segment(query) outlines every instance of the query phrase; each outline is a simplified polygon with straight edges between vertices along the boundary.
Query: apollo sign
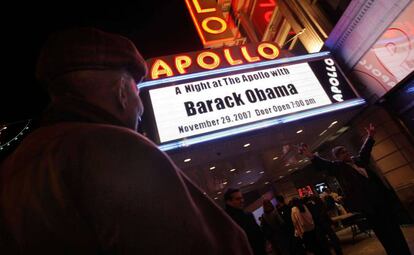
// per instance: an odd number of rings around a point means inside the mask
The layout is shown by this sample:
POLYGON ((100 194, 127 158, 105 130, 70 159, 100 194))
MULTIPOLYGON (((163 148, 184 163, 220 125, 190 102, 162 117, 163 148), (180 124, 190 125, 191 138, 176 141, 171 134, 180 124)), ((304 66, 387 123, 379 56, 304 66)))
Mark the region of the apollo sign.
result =
POLYGON ((207 50, 195 53, 185 54, 156 58, 147 61, 150 67, 149 79, 154 80, 183 74, 192 73, 197 71, 219 69, 228 66, 233 66, 256 62, 264 60, 272 60, 278 58, 280 54, 280 50, 276 44, 269 42, 263 42, 254 45, 226 48, 222 48, 214 50, 207 50))
POLYGON ((300 114, 310 116, 324 112, 364 103, 354 91, 333 59, 328 52, 279 59, 280 51, 270 43, 263 43, 212 51, 203 51, 158 58, 147 61, 151 69, 151 76, 139 85, 146 110, 144 117, 145 129, 152 140, 163 146, 171 146, 175 144, 190 144, 249 131, 283 122, 284 119, 300 114), (182 62, 174 60, 187 56, 188 61, 182 62), (209 52, 209 62, 203 57, 205 52, 209 52), (243 54, 243 47, 250 50, 248 55, 243 54), (231 54, 225 57, 226 49, 231 54))

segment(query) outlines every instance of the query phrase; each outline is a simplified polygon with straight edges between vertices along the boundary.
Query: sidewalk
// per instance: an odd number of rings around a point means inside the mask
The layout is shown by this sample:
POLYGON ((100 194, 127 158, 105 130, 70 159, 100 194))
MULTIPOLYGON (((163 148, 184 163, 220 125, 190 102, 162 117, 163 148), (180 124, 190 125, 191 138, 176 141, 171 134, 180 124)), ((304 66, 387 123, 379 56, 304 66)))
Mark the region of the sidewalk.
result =
MULTIPOLYGON (((355 245, 352 241, 352 236, 350 228, 347 228, 337 232, 339 238, 341 242, 343 249, 345 255, 386 255, 386 253, 377 239, 373 231, 371 231, 371 237, 365 234, 361 234, 357 236, 355 240, 355 245)), ((405 236, 409 246, 412 254, 414 254, 414 225, 410 225, 402 227, 402 230, 405 236)))

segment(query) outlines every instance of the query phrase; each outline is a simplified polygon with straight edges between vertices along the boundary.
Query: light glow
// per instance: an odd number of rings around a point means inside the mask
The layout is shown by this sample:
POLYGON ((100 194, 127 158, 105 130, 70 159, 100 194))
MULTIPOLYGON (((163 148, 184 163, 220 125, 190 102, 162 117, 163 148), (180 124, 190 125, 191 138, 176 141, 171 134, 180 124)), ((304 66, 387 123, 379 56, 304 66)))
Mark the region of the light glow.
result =
POLYGON ((198 1, 199 0, 192 0, 193 3, 196 9, 197 13, 202 13, 215 12, 216 10, 216 8, 208 8, 202 9, 198 1))
POLYGON ((192 61, 190 57, 185 55, 181 55, 176 57, 175 58, 175 64, 176 68, 180 74, 184 74, 187 73, 186 68, 188 68, 192 63, 192 61))
POLYGON ((197 60, 197 64, 201 67, 205 69, 214 69, 219 66, 220 62, 220 58, 216 53, 207 51, 206 52, 202 52, 202 53, 198 55, 197 60), (208 58, 208 57, 213 59, 213 62, 209 64, 205 62, 204 58, 208 58))
POLYGON ((181 76, 166 77, 155 80, 147 81, 138 84, 138 88, 141 89, 148 87, 156 86, 167 83, 173 83, 189 79, 199 78, 208 76, 213 75, 227 73, 249 69, 270 66, 275 65, 292 63, 293 62, 306 60, 321 57, 328 56, 330 53, 327 51, 323 52, 287 58, 271 60, 262 62, 253 63, 242 65, 235 66, 214 70, 204 71, 202 72, 189 74, 181 76))
POLYGON ((214 17, 208 17, 203 20, 201 24, 203 29, 207 32, 213 34, 220 34, 224 32, 227 28, 227 24, 222 18, 214 17), (213 29, 209 27, 208 23, 212 21, 216 21, 220 23, 220 28, 218 29, 213 29))
POLYGON ((269 43, 263 43, 259 45, 257 51, 258 49, 258 52, 262 57, 270 60, 274 59, 278 57, 280 52, 278 48, 274 45, 269 43), (265 52, 265 49, 269 49, 273 52, 270 54, 269 54, 265 52))
POLYGON ((236 60, 232 57, 229 49, 224 49, 224 53, 225 57, 229 64, 233 66, 234 65, 239 65, 243 63, 243 61, 239 59, 236 60))
POLYGON ((328 128, 330 128, 339 122, 337 121, 335 121, 331 123, 328 128))
POLYGON ((158 79, 161 75, 165 75, 168 77, 173 76, 173 72, 169 65, 167 63, 160 59, 157 59, 152 66, 151 73, 151 78, 154 79, 158 79))
POLYGON ((241 49, 241 51, 245 59, 249 62, 256 62, 260 60, 261 59, 257 56, 252 57, 247 50, 247 47, 246 46, 242 46, 241 49))

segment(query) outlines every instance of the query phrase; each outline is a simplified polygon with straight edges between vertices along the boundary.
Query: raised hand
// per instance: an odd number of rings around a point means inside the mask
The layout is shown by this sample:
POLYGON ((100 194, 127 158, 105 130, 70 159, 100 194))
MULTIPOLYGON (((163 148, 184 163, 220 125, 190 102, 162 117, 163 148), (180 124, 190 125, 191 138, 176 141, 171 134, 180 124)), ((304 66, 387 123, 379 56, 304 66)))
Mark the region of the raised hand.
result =
POLYGON ((301 143, 298 147, 298 152, 303 155, 311 159, 315 156, 314 155, 310 150, 307 144, 303 143, 301 143))
POLYGON ((373 137, 375 134, 375 128, 373 124, 371 122, 368 127, 365 127, 366 133, 367 131, 368 136, 373 137))

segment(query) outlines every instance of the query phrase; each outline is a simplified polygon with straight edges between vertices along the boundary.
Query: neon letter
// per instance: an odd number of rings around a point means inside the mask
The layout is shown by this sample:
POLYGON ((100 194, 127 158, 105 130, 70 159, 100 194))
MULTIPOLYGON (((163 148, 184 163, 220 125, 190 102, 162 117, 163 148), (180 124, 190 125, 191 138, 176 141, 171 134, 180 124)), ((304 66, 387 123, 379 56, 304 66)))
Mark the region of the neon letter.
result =
POLYGON ((216 8, 210 8, 202 9, 199 3, 198 4, 198 0, 193 0, 193 3, 196 9, 197 13, 202 13, 215 12, 216 10, 216 8))
POLYGON ((238 65, 243 63, 242 60, 238 59, 236 60, 235 61, 232 57, 230 53, 230 50, 228 49, 224 49, 224 54, 226 59, 230 65, 238 65))
POLYGON ((245 47, 244 45, 241 49, 243 55, 248 62, 255 62, 260 60, 261 59, 257 56, 253 57, 251 57, 247 51, 246 45, 245 47))
POLYGON ((151 70, 151 79, 158 79, 160 75, 166 75, 167 77, 172 76, 173 76, 173 72, 169 65, 167 63, 160 59, 157 59, 153 64, 151 70))
POLYGON ((208 17, 204 19, 201 24, 203 29, 207 32, 213 34, 219 34, 225 31, 227 27, 227 25, 225 21, 221 18, 217 17, 208 17), (208 22, 213 20, 217 21, 220 23, 221 27, 218 29, 212 29, 208 26, 208 22))
POLYGON ((184 74, 188 72, 185 69, 189 67, 191 64, 192 63, 191 58, 185 55, 182 55, 175 57, 175 64, 176 68, 180 74, 184 74))
POLYGON ((262 43, 258 46, 257 50, 260 56, 264 57, 263 58, 271 60, 276 58, 278 57, 280 52, 278 48, 274 45, 269 43, 262 43), (265 52, 265 50, 266 48, 271 50, 271 53, 269 54, 265 52))
POLYGON ((220 59, 218 55, 216 53, 207 51, 199 54, 197 58, 197 62, 199 66, 205 69, 213 69, 220 65, 220 59), (205 57, 209 57, 213 59, 213 63, 209 64, 204 61, 205 57))

